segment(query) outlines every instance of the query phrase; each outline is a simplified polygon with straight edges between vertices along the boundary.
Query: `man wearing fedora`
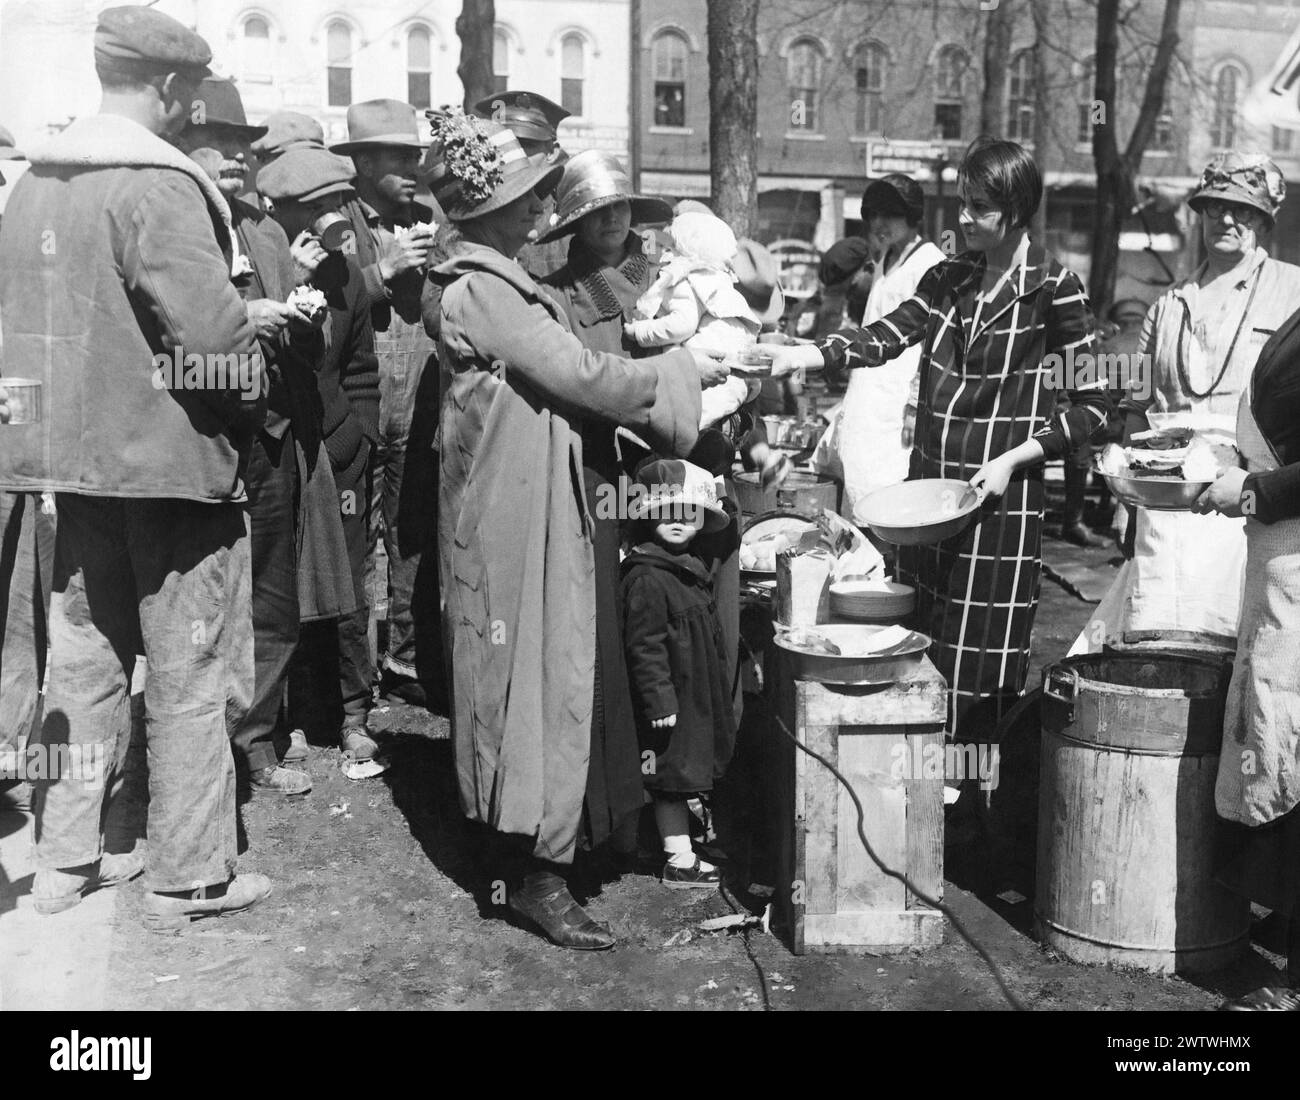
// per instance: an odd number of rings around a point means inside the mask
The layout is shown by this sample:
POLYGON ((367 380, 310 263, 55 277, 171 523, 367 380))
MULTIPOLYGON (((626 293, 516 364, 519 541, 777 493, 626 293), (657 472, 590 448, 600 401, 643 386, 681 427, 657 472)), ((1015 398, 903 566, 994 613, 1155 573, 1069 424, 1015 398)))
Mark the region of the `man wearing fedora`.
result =
POLYGON ((249 707, 253 683, 249 544, 244 477, 249 448, 265 414, 260 357, 244 303, 232 285, 231 216, 216 183, 161 137, 182 127, 212 55, 206 42, 179 22, 147 7, 125 6, 100 13, 93 53, 103 92, 100 114, 78 119, 31 156, 32 168, 16 186, 0 234, 0 300, 8 369, 43 382, 44 419, 8 429, 0 462, 0 489, 53 491, 57 502, 56 568, 50 614, 51 664, 42 736, 85 747, 110 763, 101 783, 90 785, 65 776, 41 783, 35 797, 38 871, 33 887, 38 912, 53 913, 77 904, 84 893, 138 873, 138 857, 103 858, 103 806, 119 782, 130 729, 129 689, 137 652, 148 659, 144 693, 149 762, 145 922, 153 931, 174 932, 196 917, 245 909, 270 893, 264 875, 236 875, 235 778, 227 724, 249 707), (154 357, 182 353, 187 359, 234 361, 259 372, 254 393, 244 383, 247 370, 200 371, 196 381, 160 380, 154 357))
POLYGON ((429 702, 429 693, 443 694, 441 663, 429 609, 414 606, 421 546, 433 536, 433 499, 436 494, 436 474, 431 463, 431 438, 420 437, 410 446, 417 406, 428 408, 418 421, 432 425, 436 419, 436 369, 425 386, 420 385, 435 347, 420 321, 420 294, 433 243, 433 210, 415 200, 417 169, 427 143, 420 138, 414 107, 396 100, 380 99, 352 105, 348 111, 348 140, 330 147, 334 153, 352 157, 356 198, 344 207, 357 236, 358 257, 371 299, 381 389, 379 435, 375 459, 373 515, 381 523, 388 566, 388 640, 382 660, 381 692, 421 706, 429 702))
MULTIPOLYGON (((322 432, 338 495, 337 511, 342 521, 346 561, 355 610, 332 621, 304 624, 289 681, 290 711, 298 714, 312 710, 323 698, 332 711, 331 720, 342 710, 339 740, 343 752, 359 763, 373 760, 379 750, 366 725, 372 702, 373 667, 368 636, 369 611, 365 571, 370 553, 373 455, 379 435, 380 377, 375 356, 370 304, 359 265, 342 243, 321 261, 310 276, 310 285, 324 294, 328 312, 313 353, 317 390, 323 411, 322 432)), ((273 216, 287 236, 296 237, 354 197, 351 163, 322 148, 302 146, 284 153, 259 171, 258 189, 273 205, 273 216)))
MULTIPOLYGON (((312 788, 307 772, 281 765, 273 741, 285 684, 303 621, 334 617, 356 610, 337 493, 323 439, 322 413, 314 369, 318 340, 311 318, 287 303, 298 282, 294 251, 300 256, 299 267, 315 268, 309 253, 324 258, 325 252, 305 228, 291 246, 282 228, 247 191, 248 147, 267 136, 268 126, 248 126, 239 92, 231 81, 209 77, 202 83, 176 144, 197 162, 204 163, 230 205, 237 253, 233 280, 245 303, 268 370, 268 415, 252 446, 247 478, 251 535, 255 686, 252 706, 233 731, 233 744, 252 793, 303 794, 312 788)), ((295 762, 306 745, 295 745, 295 762)))

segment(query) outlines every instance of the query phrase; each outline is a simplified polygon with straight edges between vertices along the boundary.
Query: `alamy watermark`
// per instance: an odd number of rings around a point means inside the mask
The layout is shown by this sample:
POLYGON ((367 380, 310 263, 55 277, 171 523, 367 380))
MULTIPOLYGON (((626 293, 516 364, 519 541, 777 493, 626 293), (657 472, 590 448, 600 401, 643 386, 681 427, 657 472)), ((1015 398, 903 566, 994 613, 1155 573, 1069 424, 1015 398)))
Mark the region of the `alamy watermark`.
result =
POLYGON ((100 790, 104 785, 106 773, 106 754, 104 744, 33 743, 20 750, 12 746, 0 748, 0 781, 13 780, 24 782, 66 781, 83 783, 88 790, 100 790))
POLYGON ((1125 392, 1136 400, 1144 401, 1152 397, 1154 384, 1152 358, 1147 352, 1118 353, 1079 351, 1069 347, 1064 353, 1050 352, 1043 357, 1042 366, 1046 375, 1044 384, 1047 389, 1071 391, 1095 389, 1105 387, 1113 392, 1125 392))
POLYGON ((260 353, 185 353, 183 346, 178 345, 169 353, 156 353, 152 359, 153 366, 152 383, 155 389, 166 389, 176 391, 219 391, 238 392, 244 401, 254 402, 264 395, 268 383, 263 359, 260 353))

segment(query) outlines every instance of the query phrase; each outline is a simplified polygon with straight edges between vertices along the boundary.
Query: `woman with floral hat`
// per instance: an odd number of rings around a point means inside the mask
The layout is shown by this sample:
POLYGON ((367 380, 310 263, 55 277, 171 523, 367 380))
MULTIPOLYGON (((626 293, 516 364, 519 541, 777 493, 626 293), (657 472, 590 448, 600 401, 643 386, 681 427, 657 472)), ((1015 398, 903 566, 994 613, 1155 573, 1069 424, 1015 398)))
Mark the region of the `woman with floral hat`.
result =
MULTIPOLYGON (((1264 155, 1233 152, 1217 155, 1207 166, 1189 205, 1196 211, 1206 258, 1194 273, 1168 290, 1148 311, 1121 411, 1126 414, 1125 443, 1136 433, 1152 429, 1193 428, 1211 443, 1235 444, 1238 408, 1263 346, 1300 303, 1300 268, 1271 258, 1263 244, 1285 196, 1285 182, 1277 166, 1264 155)), ((1245 523, 1240 517, 1136 510, 1133 551, 1072 650, 1095 651, 1133 631, 1175 631, 1214 636, 1229 644, 1236 638, 1246 556, 1245 523)))
POLYGON ((450 376, 441 422, 440 560, 453 681, 452 728, 461 801, 467 816, 501 834, 488 872, 507 881, 506 901, 511 912, 564 947, 598 951, 616 942, 608 925, 594 920, 572 899, 563 876, 582 834, 591 744, 597 611, 591 509, 584 487, 582 422, 620 423, 669 453, 689 452, 697 432, 701 384, 722 379, 725 369, 686 350, 636 361, 587 349, 571 331, 559 303, 529 277, 514 259, 535 229, 543 199, 562 173, 560 166, 530 161, 510 130, 448 110, 434 117, 429 186, 458 233, 447 245, 449 258, 430 273, 442 288, 439 331, 440 361, 450 376))

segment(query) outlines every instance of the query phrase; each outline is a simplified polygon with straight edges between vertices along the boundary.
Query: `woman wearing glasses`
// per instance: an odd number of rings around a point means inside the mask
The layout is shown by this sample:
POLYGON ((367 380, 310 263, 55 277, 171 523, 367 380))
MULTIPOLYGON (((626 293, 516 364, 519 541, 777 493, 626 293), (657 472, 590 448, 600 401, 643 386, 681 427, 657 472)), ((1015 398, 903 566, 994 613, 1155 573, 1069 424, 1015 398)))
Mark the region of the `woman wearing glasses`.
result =
MULTIPOLYGON (((1189 205, 1197 212, 1206 258, 1194 274, 1171 288, 1148 311, 1139 345, 1140 356, 1121 410, 1126 413, 1126 439, 1143 430, 1182 427, 1210 433, 1210 442, 1236 443, 1237 410, 1263 346, 1300 303, 1300 268, 1270 258, 1261 241, 1271 229, 1286 192, 1278 166, 1262 155, 1234 153, 1217 155, 1206 168, 1189 205)), ((1132 631, 1181 631, 1216 636, 1228 644, 1236 637, 1246 553, 1244 522, 1240 517, 1137 510, 1132 554, 1073 649, 1092 652, 1132 631)))

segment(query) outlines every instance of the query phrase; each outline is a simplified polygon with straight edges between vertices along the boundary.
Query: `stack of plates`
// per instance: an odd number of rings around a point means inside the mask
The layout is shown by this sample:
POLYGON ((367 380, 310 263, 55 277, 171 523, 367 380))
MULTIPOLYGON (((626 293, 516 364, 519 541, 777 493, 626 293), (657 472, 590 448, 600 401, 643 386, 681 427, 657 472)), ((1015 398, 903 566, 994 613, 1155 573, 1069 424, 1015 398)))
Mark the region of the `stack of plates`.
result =
POLYGON ((849 578, 832 584, 830 588, 830 609, 835 616, 857 621, 880 622, 896 622, 906 617, 912 612, 915 602, 915 590, 910 586, 894 581, 879 579, 849 578))

